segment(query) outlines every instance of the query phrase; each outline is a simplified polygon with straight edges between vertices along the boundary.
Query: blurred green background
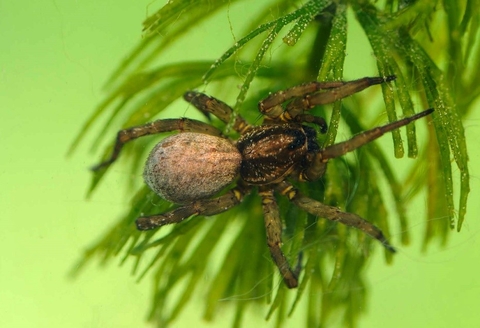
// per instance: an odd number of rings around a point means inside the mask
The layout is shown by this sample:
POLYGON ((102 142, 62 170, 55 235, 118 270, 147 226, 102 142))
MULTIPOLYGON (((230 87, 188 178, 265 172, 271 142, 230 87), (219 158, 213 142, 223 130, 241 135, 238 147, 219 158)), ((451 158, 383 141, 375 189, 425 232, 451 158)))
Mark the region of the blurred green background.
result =
MULTIPOLYGON (((148 15, 150 1, 91 1, 0 1, 0 130, 1 142, 0 187, 1 248, 0 265, 0 327, 135 327, 150 326, 145 321, 150 295, 148 279, 139 284, 129 275, 130 265, 119 268, 115 262, 103 268, 90 264, 77 279, 69 279, 69 272, 88 245, 105 231, 126 208, 132 191, 121 190, 114 179, 127 173, 116 169, 89 201, 84 198, 91 177, 87 168, 97 160, 89 152, 87 139, 71 158, 66 158, 67 149, 87 117, 103 98, 102 85, 121 59, 141 39, 141 22, 148 15)), ((469 145, 472 188, 466 222, 461 233, 452 232, 447 248, 431 246, 426 254, 420 253, 425 204, 421 198, 411 210, 413 245, 400 249, 392 267, 385 264, 379 251, 370 263, 369 313, 360 322, 359 327, 480 327, 478 304, 480 297, 480 224, 479 218, 480 155, 477 144, 480 139, 480 115, 478 109, 464 122, 469 145)), ((232 40, 214 45, 197 46, 194 51, 178 48, 171 58, 216 58, 232 40)), ((174 327, 185 327, 194 324, 199 327, 208 325, 200 320, 202 295, 198 295, 174 327)), ((225 308, 215 326, 224 326, 231 322, 232 314, 225 308)), ((297 314, 287 326, 292 326, 303 312, 297 310, 297 314)), ((347 67, 346 76, 355 76, 355 72, 349 72, 347 67)), ((257 323, 263 313, 253 318, 257 323)), ((202 45, 202 40, 197 38, 196 45, 202 45)), ((200 29, 199 34, 212 32, 200 29)), ((366 74, 375 75, 374 69, 366 74)))

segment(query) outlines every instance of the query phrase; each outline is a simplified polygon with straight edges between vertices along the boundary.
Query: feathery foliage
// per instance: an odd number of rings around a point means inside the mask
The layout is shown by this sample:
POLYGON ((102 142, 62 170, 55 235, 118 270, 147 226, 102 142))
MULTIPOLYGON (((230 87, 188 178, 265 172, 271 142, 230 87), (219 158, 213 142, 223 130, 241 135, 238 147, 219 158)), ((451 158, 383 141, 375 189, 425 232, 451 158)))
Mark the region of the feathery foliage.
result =
MULTIPOLYGON (((110 92, 86 123, 72 146, 72 151, 96 122, 103 122, 93 147, 105 146, 102 159, 110 155, 113 137, 119 129, 162 118, 162 113, 187 90, 199 88, 222 100, 235 99, 230 104, 253 124, 260 119, 255 103, 270 92, 315 79, 322 81, 343 79, 348 34, 347 19, 357 20, 365 34, 372 51, 378 71, 371 74, 380 76, 397 75, 395 83, 381 86, 388 121, 415 113, 414 104, 420 102, 420 109, 435 107, 434 116, 406 127, 408 157, 416 158, 407 177, 402 180, 397 176, 390 155, 373 143, 357 151, 356 162, 344 158, 332 160, 321 182, 298 185, 302 192, 326 203, 360 215, 380 227, 394 244, 409 243, 407 203, 426 189, 428 202, 424 246, 436 240, 445 243, 453 226, 460 230, 465 217, 469 187, 468 159, 462 120, 479 94, 480 48, 478 44, 479 1, 345 0, 273 0, 254 5, 251 1, 229 0, 172 0, 145 20, 143 38, 112 75, 107 85, 110 92), (226 51, 215 60, 181 61, 162 64, 159 58, 180 40, 188 39, 191 32, 201 24, 219 15, 234 15, 239 3, 248 14, 244 37, 225 47, 226 51), (393 211, 388 211, 387 198, 394 199, 393 211), (423 130, 423 137, 417 139, 415 126, 423 130)), ((239 327, 250 306, 264 307, 267 318, 280 326, 292 311, 304 311, 308 326, 324 327, 334 313, 341 313, 346 326, 353 327, 366 304, 365 269, 371 248, 381 248, 361 233, 304 213, 284 199, 279 200, 285 226, 283 251, 293 259, 301 252, 305 258, 299 288, 291 291, 284 286, 269 256, 259 199, 255 193, 246 197, 242 204, 209 220, 199 217, 148 233, 136 231, 134 221, 138 216, 165 212, 174 207, 143 186, 133 198, 129 212, 84 254, 82 264, 97 257, 106 262, 115 256, 122 255, 122 262, 134 259, 134 271, 139 279, 149 277, 154 284, 150 319, 165 327, 179 316, 194 293, 205 295, 204 319, 213 320, 222 300, 229 300, 235 311, 233 326, 239 327), (301 299, 306 299, 306 307, 296 307, 301 299)), ((377 125, 365 119, 361 109, 352 111, 352 100, 347 100, 325 107, 315 108, 313 113, 328 118, 329 130, 320 142, 325 145, 334 144, 339 126, 347 127, 354 134, 377 125)), ((146 154, 158 137, 136 142, 145 147, 126 147, 118 162, 128 161, 132 171, 138 174, 146 154)), ((393 157, 402 158, 405 151, 400 131, 393 131, 393 157)), ((106 170, 93 174, 90 192, 97 188, 105 175, 106 170)), ((235 138, 236 133, 213 118, 211 123, 235 138)), ((211 36, 205 35, 205 43, 216 43, 214 30, 211 36)), ((366 104, 365 97, 355 96, 356 104, 366 104)), ((392 261, 392 254, 385 252, 387 261, 392 261)))

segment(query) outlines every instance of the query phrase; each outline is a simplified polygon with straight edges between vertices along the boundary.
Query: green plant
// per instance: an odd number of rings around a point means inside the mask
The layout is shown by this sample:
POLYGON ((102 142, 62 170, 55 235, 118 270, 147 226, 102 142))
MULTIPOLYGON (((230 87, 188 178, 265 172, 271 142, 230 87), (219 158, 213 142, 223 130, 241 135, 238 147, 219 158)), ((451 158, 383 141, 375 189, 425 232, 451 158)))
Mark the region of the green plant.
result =
MULTIPOLYGON (((396 88, 381 87, 389 121, 414 113, 413 104, 420 100, 423 108, 434 107, 436 112, 429 122, 426 136, 418 139, 424 147, 418 150, 414 125, 407 126, 407 155, 416 159, 405 181, 399 181, 388 155, 373 143, 358 151, 357 162, 341 159, 331 161, 322 182, 300 187, 305 194, 365 217, 389 235, 392 225, 398 226, 400 239, 391 242, 407 244, 409 240, 407 202, 427 187, 428 203, 424 247, 436 239, 445 244, 449 231, 455 226, 460 230, 465 214, 469 189, 468 158, 461 118, 466 115, 480 92, 476 78, 480 72, 480 47, 475 42, 478 37, 479 1, 405 1, 327 0, 293 1, 271 0, 250 11, 245 35, 215 61, 183 61, 159 66, 156 59, 199 24, 229 10, 232 15, 236 4, 249 1, 191 0, 172 1, 147 18, 144 24, 145 37, 113 74, 108 84, 111 91, 86 124, 72 146, 72 151, 96 121, 107 116, 94 147, 112 139, 117 130, 154 120, 187 90, 208 87, 211 94, 224 100, 234 96, 233 108, 252 122, 259 120, 255 103, 269 92, 314 79, 321 81, 342 79, 347 47, 347 18, 357 20, 364 32, 375 57, 379 76, 397 75, 396 88), (453 170, 459 173, 459 200, 455 210, 453 170), (394 200, 394 212, 388 212, 384 193, 394 200)), ((301 251, 305 259, 299 288, 291 293, 280 283, 265 246, 265 234, 258 197, 249 197, 239 206, 211 220, 194 219, 155 232, 143 233, 136 231, 134 221, 139 215, 166 211, 171 205, 143 186, 133 198, 130 211, 96 244, 85 253, 82 264, 98 256, 105 261, 123 253, 122 262, 135 256, 134 270, 140 279, 149 273, 153 278, 154 294, 150 318, 163 326, 176 320, 195 291, 206 293, 204 318, 213 320, 220 299, 242 294, 242 301, 235 302, 236 312, 234 325, 239 327, 246 308, 254 303, 267 307, 267 318, 276 317, 277 326, 281 326, 286 316, 296 310, 299 299, 308 298, 305 316, 309 326, 324 326, 333 313, 343 312, 344 324, 353 327, 366 301, 365 268, 372 247, 371 240, 360 233, 306 214, 284 201, 279 204, 285 220, 284 251, 293 257, 301 251), (216 267, 207 264, 217 258, 222 259, 216 267), (180 296, 172 301, 172 293, 180 288, 180 296), (202 277, 208 273, 211 278, 205 282, 202 277)), ((352 102, 336 102, 331 108, 316 108, 314 114, 329 118, 329 130, 323 141, 324 146, 334 143, 339 125, 345 125, 352 135, 375 125, 365 119, 365 112, 352 109, 352 102)), ((158 139, 143 140, 144 147, 126 147, 122 160, 130 159, 131 172, 138 172, 145 157, 142 150, 149 150, 158 139)), ((405 153, 400 131, 393 134, 394 156, 400 159, 405 153)), ((90 192, 96 188, 107 171, 94 173, 90 192)), ((232 136, 235 132, 214 120, 214 124, 232 136)), ((355 98, 359 108, 365 107, 365 99, 355 98)), ((104 160, 111 152, 110 144, 105 147, 104 160)), ((384 255, 389 263, 393 258, 387 251, 384 255)))

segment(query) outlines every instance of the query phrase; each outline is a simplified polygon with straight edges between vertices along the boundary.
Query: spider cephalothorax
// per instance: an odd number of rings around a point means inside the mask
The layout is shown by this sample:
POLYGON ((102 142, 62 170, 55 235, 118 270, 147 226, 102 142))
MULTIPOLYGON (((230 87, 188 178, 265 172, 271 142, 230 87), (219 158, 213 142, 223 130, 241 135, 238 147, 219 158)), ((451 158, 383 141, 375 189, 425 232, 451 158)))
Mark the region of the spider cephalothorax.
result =
POLYGON ((275 125, 266 125, 253 128, 239 139, 237 143, 237 147, 242 157, 242 161, 240 167, 240 176, 242 180, 248 184, 255 185, 264 185, 277 183, 282 181, 288 176, 297 168, 301 168, 307 166, 307 158, 309 154, 313 154, 319 151, 319 147, 316 140, 316 133, 313 128, 299 124, 290 123, 275 125))
MULTIPOLYGON (((144 173, 145 180, 152 190, 167 200, 182 205, 166 213, 138 218, 136 223, 139 230, 149 230, 168 224, 177 223, 194 215, 208 216, 224 212, 242 201, 243 196, 256 187, 261 195, 268 244, 272 257, 288 287, 293 288, 298 285, 298 269, 293 271, 281 249, 282 224, 274 192, 284 195, 296 205, 311 214, 356 228, 378 240, 390 251, 395 251, 379 228, 355 214, 343 212, 338 208, 323 204, 300 193, 287 179, 292 178, 301 181, 314 181, 323 176, 328 160, 340 156, 376 139, 385 133, 396 129, 433 112, 429 109, 412 116, 361 133, 346 141, 322 149, 317 142, 315 129, 305 124, 313 124, 319 127, 321 133, 326 133, 327 127, 324 119, 308 114, 308 110, 318 105, 334 102, 373 85, 394 80, 394 76, 361 79, 348 82, 311 82, 273 93, 259 103, 259 111, 266 116, 262 126, 251 126, 238 114, 233 121, 233 128, 242 136, 235 142, 223 136, 221 131, 208 124, 187 118, 158 120, 141 126, 119 131, 113 153, 109 159, 93 168, 97 170, 108 166, 115 161, 125 143, 143 136, 172 131, 182 132, 166 138, 156 145, 148 158, 144 173), (225 187, 235 181, 237 186, 221 194, 225 187)), ((185 99, 203 112, 213 114, 226 123, 230 122, 233 110, 225 103, 201 93, 191 91, 184 95, 185 99)))

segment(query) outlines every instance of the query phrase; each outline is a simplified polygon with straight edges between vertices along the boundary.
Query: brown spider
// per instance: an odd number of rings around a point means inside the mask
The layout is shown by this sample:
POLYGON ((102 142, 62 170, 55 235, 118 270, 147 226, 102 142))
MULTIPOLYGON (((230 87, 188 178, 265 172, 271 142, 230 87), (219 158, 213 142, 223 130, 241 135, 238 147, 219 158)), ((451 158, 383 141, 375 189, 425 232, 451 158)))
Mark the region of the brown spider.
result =
MULTIPOLYGON (((323 134, 327 131, 325 119, 305 113, 316 105, 328 104, 358 92, 370 86, 394 80, 396 76, 368 77, 348 82, 311 82, 273 93, 259 103, 259 110, 266 117, 262 126, 251 126, 240 116, 234 117, 233 128, 242 136, 236 141, 225 138, 220 130, 208 124, 187 118, 158 120, 147 124, 119 131, 112 155, 109 159, 93 168, 97 170, 108 166, 116 160, 124 144, 139 137, 176 130, 182 132, 162 140, 152 151, 147 161, 144 173, 145 180, 152 190, 167 200, 182 205, 166 213, 138 218, 136 222, 138 230, 148 230, 179 222, 194 215, 208 216, 223 212, 240 203, 245 195, 257 186, 262 202, 268 245, 272 257, 288 287, 295 288, 298 284, 299 269, 292 269, 281 249, 282 222, 274 192, 284 195, 296 205, 311 214, 357 228, 381 242, 389 251, 396 252, 379 228, 353 213, 342 212, 339 208, 329 206, 303 195, 286 178, 302 181, 313 181, 322 177, 329 159, 341 156, 370 142, 386 133, 432 113, 434 109, 429 109, 412 116, 361 133, 346 141, 323 148, 317 143, 315 129, 303 123, 317 124, 323 134), (236 179, 236 186, 219 196, 212 197, 236 179)), ((184 99, 205 113, 211 113, 227 124, 231 120, 232 109, 225 103, 201 93, 190 91, 184 94, 184 99)))

